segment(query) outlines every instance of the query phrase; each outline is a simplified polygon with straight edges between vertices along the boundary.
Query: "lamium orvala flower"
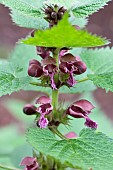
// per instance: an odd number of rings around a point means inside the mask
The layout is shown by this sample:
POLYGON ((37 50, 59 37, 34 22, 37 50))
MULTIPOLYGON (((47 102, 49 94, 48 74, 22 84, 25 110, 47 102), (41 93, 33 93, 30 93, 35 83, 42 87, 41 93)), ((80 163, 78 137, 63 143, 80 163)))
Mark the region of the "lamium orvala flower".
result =
POLYGON ((23 158, 20 164, 20 166, 25 166, 24 170, 39 170, 39 165, 36 158, 34 157, 27 157, 23 158))
POLYGON ((92 109, 94 109, 94 106, 87 100, 80 100, 75 102, 70 106, 69 107, 66 112, 67 114, 75 118, 84 118, 85 120, 85 125, 90 128, 97 128, 97 123, 91 120, 88 116, 91 112, 92 109))
POLYGON ((37 120, 37 125, 41 128, 46 128, 49 122, 47 118, 45 118, 45 116, 51 113, 53 109, 53 106, 51 104, 51 99, 49 97, 45 96, 43 96, 39 97, 36 101, 36 104, 40 104, 40 105, 36 110, 39 114, 40 112, 40 117, 38 121, 37 120))

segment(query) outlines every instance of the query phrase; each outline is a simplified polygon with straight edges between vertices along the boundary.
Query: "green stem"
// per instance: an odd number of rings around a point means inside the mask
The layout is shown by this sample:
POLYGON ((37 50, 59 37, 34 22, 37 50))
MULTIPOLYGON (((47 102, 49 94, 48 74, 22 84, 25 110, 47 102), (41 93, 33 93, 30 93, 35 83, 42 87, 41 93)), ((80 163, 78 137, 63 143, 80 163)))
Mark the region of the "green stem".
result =
POLYGON ((53 127, 52 129, 51 127, 51 131, 55 134, 57 135, 62 139, 69 140, 67 138, 58 131, 59 130, 53 127))
POLYGON ((30 82, 31 85, 39 86, 44 87, 50 87, 46 85, 44 85, 40 84, 42 83, 34 82, 30 82))
POLYGON ((79 80, 76 81, 79 83, 84 82, 89 80, 87 76, 86 78, 79 80))
POLYGON ((55 108, 55 111, 58 107, 58 90, 52 90, 52 101, 53 111, 55 108))
POLYGON ((0 168, 4 169, 7 170, 5 169, 10 170, 21 170, 19 169, 13 168, 5 166, 0 164, 0 168))

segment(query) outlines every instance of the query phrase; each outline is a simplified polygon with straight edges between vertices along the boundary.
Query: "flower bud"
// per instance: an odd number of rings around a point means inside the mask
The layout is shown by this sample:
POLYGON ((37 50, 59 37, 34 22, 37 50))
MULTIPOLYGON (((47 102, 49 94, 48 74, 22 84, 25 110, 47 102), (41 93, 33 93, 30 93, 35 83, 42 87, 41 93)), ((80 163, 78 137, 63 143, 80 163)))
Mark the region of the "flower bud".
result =
POLYGON ((78 61, 73 64, 74 66, 74 72, 73 73, 78 75, 84 73, 85 72, 87 68, 85 63, 81 61, 78 61))
POLYGON ((34 64, 39 65, 41 68, 41 66, 40 62, 34 59, 33 59, 29 61, 29 65, 34 64))
POLYGON ((30 104, 28 104, 24 106, 23 111, 26 115, 32 115, 36 113, 36 107, 30 104))
POLYGON ((57 19, 57 13, 53 11, 51 14, 51 18, 53 19, 57 19))
POLYGON ((43 69, 41 65, 38 61, 33 59, 33 61, 32 59, 29 63, 28 71, 28 75, 32 77, 40 77, 43 73, 43 69))

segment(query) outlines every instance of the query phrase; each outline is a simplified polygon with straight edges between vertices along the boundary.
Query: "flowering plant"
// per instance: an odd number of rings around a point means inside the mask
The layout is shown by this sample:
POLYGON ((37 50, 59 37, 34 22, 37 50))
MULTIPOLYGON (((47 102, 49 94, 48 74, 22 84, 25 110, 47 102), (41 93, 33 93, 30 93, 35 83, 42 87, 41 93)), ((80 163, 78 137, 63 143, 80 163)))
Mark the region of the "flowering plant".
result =
POLYGON ((20 166, 24 166, 25 170, 66 170, 71 169, 94 170, 113 170, 113 139, 109 138, 104 134, 98 131, 98 122, 95 121, 90 117, 91 111, 96 108, 92 102, 84 98, 75 101, 67 106, 65 100, 60 104, 59 97, 59 93, 81 93, 95 90, 97 86, 113 92, 113 72, 112 68, 113 60, 111 54, 113 50, 108 47, 104 48, 88 49, 88 47, 95 47, 109 44, 109 41, 105 39, 89 33, 84 29, 88 21, 87 17, 102 8, 110 0, 81 0, 83 1, 75 0, 31 0, 0 0, 0 2, 11 9, 11 15, 14 22, 18 25, 23 27, 32 28, 33 30, 25 39, 21 39, 14 52, 14 53, 7 63, 2 63, 3 66, 0 70, 0 80, 1 86, 0 93, 1 95, 10 94, 15 91, 23 90, 36 90, 46 93, 38 97, 33 104, 28 104, 24 106, 23 111, 25 114, 30 116, 34 115, 35 118, 33 126, 29 128, 26 134, 27 141, 33 148, 33 153, 32 157, 28 156, 21 161, 20 166), (76 132, 76 124, 75 120, 79 122, 79 119, 85 119, 84 126, 79 135, 76 132), (66 127, 70 128, 72 125, 72 121, 74 121, 75 127, 67 133, 64 129, 66 127), (3 67, 7 68, 5 71, 3 67))

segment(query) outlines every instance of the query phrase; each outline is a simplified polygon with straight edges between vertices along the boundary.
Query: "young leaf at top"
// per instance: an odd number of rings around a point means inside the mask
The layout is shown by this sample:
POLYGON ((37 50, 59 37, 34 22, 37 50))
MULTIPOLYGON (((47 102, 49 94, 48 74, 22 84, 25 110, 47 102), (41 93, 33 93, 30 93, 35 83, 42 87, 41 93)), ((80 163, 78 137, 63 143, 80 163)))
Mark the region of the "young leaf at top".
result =
POLYGON ((100 9, 104 7, 104 6, 108 4, 106 3, 112 0, 99 0, 90 4, 85 5, 75 8, 72 10, 74 15, 77 17, 86 17, 96 12, 100 9))
POLYGON ((88 74, 88 78, 93 81, 93 83, 99 87, 106 89, 106 91, 110 91, 109 90, 113 92, 113 48, 106 47, 106 48, 97 49, 93 50, 94 49, 85 50, 81 53, 81 57, 84 62, 85 62, 87 66, 92 72, 92 74, 88 74))
POLYGON ((0 4, 1 3, 10 8, 11 9, 11 13, 12 19, 16 24, 23 27, 32 28, 40 29, 45 28, 48 26, 48 23, 43 19, 44 15, 41 10, 42 6, 43 8, 43 2, 46 0, 31 0, 33 1, 29 0, 0 0, 0 4), (39 21, 38 19, 39 16, 39 21))
POLYGON ((35 33, 34 37, 31 38, 31 37, 21 41, 24 42, 22 43, 34 45, 37 46, 54 47, 62 48, 65 47, 86 47, 101 46, 107 44, 108 42, 104 39, 100 37, 95 36, 97 35, 92 35, 86 31, 82 30, 78 30, 71 25, 68 20, 68 13, 66 13, 61 21, 59 21, 58 25, 51 28, 52 29, 43 30, 45 31, 39 30, 36 32, 35 33))
POLYGON ((91 129, 83 129, 81 132, 79 137, 75 139, 59 140, 47 129, 33 128, 31 128, 27 133, 27 139, 30 144, 37 150, 44 154, 44 155, 48 155, 53 157, 58 160, 62 163, 68 163, 72 165, 75 168, 86 170, 90 169, 91 168, 94 170, 107 170, 111 170, 113 166, 113 139, 111 139, 104 134, 101 133, 91 129))

